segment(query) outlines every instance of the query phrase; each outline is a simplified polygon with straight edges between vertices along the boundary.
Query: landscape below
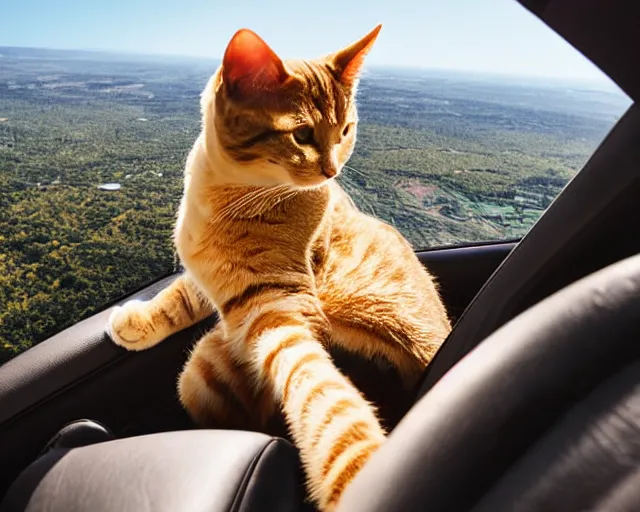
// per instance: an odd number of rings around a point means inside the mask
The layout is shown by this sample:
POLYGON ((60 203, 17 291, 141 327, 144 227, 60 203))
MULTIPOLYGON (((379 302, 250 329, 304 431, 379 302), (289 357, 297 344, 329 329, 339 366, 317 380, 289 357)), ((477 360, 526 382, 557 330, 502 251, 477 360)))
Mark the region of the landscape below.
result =
MULTIPOLYGON (((182 188, 184 160, 199 130, 199 95, 217 62, 190 59, 158 58, 0 47, 0 308, 0 363, 177 267, 170 237, 182 188)), ((448 72, 373 68, 364 75, 359 92, 360 122, 357 150, 339 180, 361 209, 396 226, 417 249, 468 242, 513 239, 522 236, 594 151, 630 102, 618 92, 585 85, 549 83, 448 72)))

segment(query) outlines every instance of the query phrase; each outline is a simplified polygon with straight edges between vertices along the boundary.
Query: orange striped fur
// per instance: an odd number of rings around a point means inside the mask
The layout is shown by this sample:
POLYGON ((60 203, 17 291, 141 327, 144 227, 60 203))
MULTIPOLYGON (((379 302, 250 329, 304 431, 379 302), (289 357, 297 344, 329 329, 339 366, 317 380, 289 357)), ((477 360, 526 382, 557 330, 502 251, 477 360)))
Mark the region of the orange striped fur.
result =
POLYGON ((450 323, 431 276, 420 263, 406 240, 393 227, 360 212, 334 179, 352 154, 356 138, 357 116, 355 101, 358 71, 378 34, 380 26, 361 40, 335 54, 312 61, 282 61, 257 35, 247 30, 238 31, 229 44, 222 63, 202 94, 202 130, 186 163, 184 192, 175 229, 175 247, 187 272, 149 302, 131 302, 112 313, 109 332, 116 343, 132 350, 145 349, 218 310, 220 322, 197 343, 177 385, 181 401, 198 425, 262 429, 276 413, 282 412, 307 473, 309 494, 321 510, 333 510, 347 485, 386 438, 375 409, 333 362, 328 351, 334 345, 371 359, 384 358, 396 368, 408 390, 413 386, 448 333, 450 323))

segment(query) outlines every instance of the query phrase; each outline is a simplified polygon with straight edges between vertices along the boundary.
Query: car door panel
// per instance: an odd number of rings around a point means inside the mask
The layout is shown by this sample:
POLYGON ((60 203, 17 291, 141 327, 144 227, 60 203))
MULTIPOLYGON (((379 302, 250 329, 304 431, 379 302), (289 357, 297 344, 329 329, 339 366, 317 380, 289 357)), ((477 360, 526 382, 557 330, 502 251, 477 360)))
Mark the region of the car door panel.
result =
MULTIPOLYGON (((176 393, 176 379, 194 341, 216 321, 214 317, 174 335, 148 351, 132 353, 112 344, 105 333, 105 326, 111 310, 111 306, 37 345, 0 367, 0 461, 0 496, 23 468, 33 460, 50 437, 65 423, 80 418, 90 418, 106 424, 120 437, 188 428, 193 426, 179 404, 176 393)), ((514 246, 513 242, 438 249, 418 252, 418 258, 435 274, 445 301, 455 315, 459 314, 514 246)), ((117 303, 136 298, 144 300, 153 296, 179 275, 175 274, 164 278, 117 303)))

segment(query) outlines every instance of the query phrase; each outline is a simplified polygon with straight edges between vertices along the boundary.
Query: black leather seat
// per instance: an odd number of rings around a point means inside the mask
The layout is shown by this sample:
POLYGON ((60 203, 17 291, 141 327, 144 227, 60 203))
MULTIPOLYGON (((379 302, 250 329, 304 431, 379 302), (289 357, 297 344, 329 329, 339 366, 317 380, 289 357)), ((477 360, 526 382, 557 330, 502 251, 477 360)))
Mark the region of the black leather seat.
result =
POLYGON ((558 292, 499 329, 461 361, 413 407, 343 495, 338 511, 385 512, 421 510, 497 512, 502 511, 640 511, 640 256, 635 256, 602 270, 558 292))
POLYGON ((298 511, 303 498, 297 452, 287 441, 252 432, 197 430, 192 431, 164 433, 99 443, 70 450, 54 450, 41 457, 24 471, 10 489, 0 507, 2 511, 116 512, 168 511, 209 512, 298 511))
MULTIPOLYGON (((418 510, 493 512, 510 511, 640 511, 640 254, 611 266, 572 285, 536 305, 494 333, 445 375, 408 413, 346 491, 337 512, 404 512, 418 510)), ((68 452, 56 463, 46 456, 26 470, 14 485, 0 511, 156 511, 299 510, 302 505, 298 463, 295 451, 287 442, 259 434, 221 431, 193 431, 132 438, 89 446, 68 452)))

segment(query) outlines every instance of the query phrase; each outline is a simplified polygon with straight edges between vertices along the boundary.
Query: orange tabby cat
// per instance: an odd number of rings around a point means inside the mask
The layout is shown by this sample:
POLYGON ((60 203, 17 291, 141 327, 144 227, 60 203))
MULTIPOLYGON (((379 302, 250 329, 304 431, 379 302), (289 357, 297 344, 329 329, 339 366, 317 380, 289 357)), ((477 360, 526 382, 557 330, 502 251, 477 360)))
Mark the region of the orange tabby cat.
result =
POLYGON ((386 437, 373 407, 335 366, 327 351, 333 344, 371 359, 380 355, 396 367, 407 387, 413 386, 450 330, 450 323, 431 276, 424 270, 409 244, 394 228, 359 211, 334 179, 352 154, 356 138, 356 88, 362 62, 380 31, 380 25, 361 40, 336 53, 317 60, 283 62, 262 39, 249 30, 239 30, 228 44, 222 64, 202 92, 202 130, 186 163, 184 192, 175 229, 175 247, 187 272, 149 302, 130 302, 115 310, 110 319, 110 335, 116 343, 130 350, 142 350, 218 311, 219 324, 198 342, 179 380, 179 399, 199 425, 260 429, 281 409, 304 463, 311 497, 322 510, 333 510, 345 488, 386 437))

